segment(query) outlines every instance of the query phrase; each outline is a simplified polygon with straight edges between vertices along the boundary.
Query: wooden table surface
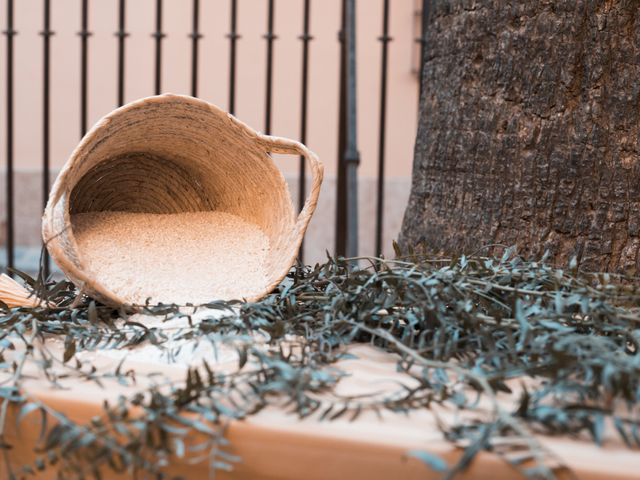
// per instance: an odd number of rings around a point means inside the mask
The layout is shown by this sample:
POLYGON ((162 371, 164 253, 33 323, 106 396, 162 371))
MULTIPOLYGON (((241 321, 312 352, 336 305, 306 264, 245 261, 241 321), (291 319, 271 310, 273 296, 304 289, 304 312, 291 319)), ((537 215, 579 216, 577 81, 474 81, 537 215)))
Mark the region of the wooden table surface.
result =
MULTIPOLYGON (((270 407, 245 420, 232 422, 226 432, 235 453, 243 458, 231 474, 217 474, 215 478, 262 479, 429 479, 441 478, 442 474, 431 470, 417 459, 408 455, 409 450, 423 450, 439 455, 452 465, 462 452, 444 441, 431 411, 424 410, 405 415, 385 411, 380 419, 374 414, 362 414, 354 423, 344 419, 320 422, 313 417, 302 420, 275 407, 270 407)), ((73 421, 84 422, 101 413, 103 401, 116 399, 120 394, 131 395, 145 386, 144 373, 159 371, 171 378, 184 378, 188 363, 160 363, 145 350, 79 353, 79 359, 89 359, 102 371, 113 370, 126 355, 122 369, 135 369, 139 384, 135 387, 126 387, 106 381, 104 389, 91 382, 72 380, 63 383, 67 389, 53 389, 43 378, 27 379, 23 384, 24 390, 57 409, 65 412, 73 421)), ((540 441, 554 452, 582 479, 640 479, 640 451, 627 449, 615 436, 610 436, 603 447, 597 447, 588 439, 538 437, 540 441)), ((349 349, 357 358, 340 361, 340 367, 351 374, 339 383, 339 392, 349 394, 397 389, 399 380, 406 382, 411 380, 396 371, 394 356, 365 345, 356 345, 349 349)), ((495 480, 517 478, 515 470, 492 453, 481 453, 462 478, 487 479, 495 480)), ((11 453, 17 465, 32 458, 32 450, 39 429, 37 414, 22 420, 20 437, 13 431, 16 447, 11 453)), ((169 471, 191 479, 208 478, 208 471, 205 465, 188 465, 176 458, 169 471)), ((238 365, 233 352, 223 353, 215 368, 232 369, 238 365)), ((62 354, 61 341, 46 342, 50 351, 62 354)), ((55 478, 52 471, 37 477, 42 479, 55 478)), ((193 353, 193 362, 209 352, 193 353)), ((15 422, 9 419, 7 423, 10 435, 15 422)), ((0 467, 0 479, 6 469, 0 467)))

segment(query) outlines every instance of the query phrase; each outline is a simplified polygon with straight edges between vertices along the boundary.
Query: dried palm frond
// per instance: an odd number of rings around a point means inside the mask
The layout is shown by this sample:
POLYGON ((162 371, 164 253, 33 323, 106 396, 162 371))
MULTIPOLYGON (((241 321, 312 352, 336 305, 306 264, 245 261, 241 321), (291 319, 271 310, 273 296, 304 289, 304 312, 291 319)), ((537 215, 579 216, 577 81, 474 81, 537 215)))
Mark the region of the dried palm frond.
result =
POLYGON ((0 301, 4 302, 9 308, 20 307, 36 307, 42 304, 44 301, 32 292, 27 289, 22 285, 14 280, 6 274, 0 274, 0 301))

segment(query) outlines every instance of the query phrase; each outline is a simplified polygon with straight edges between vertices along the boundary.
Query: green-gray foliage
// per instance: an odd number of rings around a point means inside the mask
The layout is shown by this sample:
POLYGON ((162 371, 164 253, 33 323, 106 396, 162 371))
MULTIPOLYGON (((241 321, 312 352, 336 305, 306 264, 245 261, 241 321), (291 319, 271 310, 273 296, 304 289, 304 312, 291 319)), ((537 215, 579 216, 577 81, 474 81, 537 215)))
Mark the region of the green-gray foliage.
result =
MULTIPOLYGON (((425 451, 406 452, 451 477, 465 469, 482 449, 495 452, 531 478, 554 478, 562 462, 537 442, 534 432, 556 435, 589 434, 597 444, 603 442, 606 422, 611 422, 620 437, 631 449, 640 446, 640 354, 640 296, 638 279, 556 268, 541 261, 523 261, 508 248, 500 259, 474 256, 451 259, 414 256, 400 260, 361 259, 358 267, 354 260, 332 259, 316 267, 297 266, 275 292, 258 303, 216 302, 205 306, 226 313, 169 333, 131 321, 117 321, 128 314, 77 296, 75 288, 68 282, 50 283, 24 278, 40 294, 58 305, 54 308, 4 308, 0 316, 0 367, 9 379, 0 386, 0 436, 6 461, 12 456, 3 431, 9 405, 18 404, 20 418, 40 413, 43 425, 36 463, 9 474, 21 477, 53 464, 63 478, 99 477, 100 469, 108 468, 160 477, 170 455, 209 462, 212 468, 230 468, 237 461, 223 437, 227 420, 250 416, 270 404, 278 404, 300 418, 315 414, 326 422, 343 416, 355 421, 363 411, 409 412, 445 404, 473 414, 481 397, 491 406, 489 416, 470 418, 453 425, 440 422, 444 437, 463 450, 457 465, 449 465, 425 451), (232 373, 219 373, 208 363, 192 366, 185 381, 155 386, 130 398, 104 405, 104 414, 85 425, 75 423, 20 389, 21 369, 28 356, 48 354, 34 341, 55 335, 65 340, 64 364, 70 375, 99 383, 105 375, 75 359, 75 352, 86 349, 121 348, 149 342, 163 349, 169 340, 188 339, 231 345, 238 351, 239 367, 232 373), (384 396, 344 397, 333 392, 343 375, 336 364, 345 354, 345 345, 366 342, 397 356, 397 367, 416 381, 384 396), (498 400, 516 385, 522 393, 513 408, 498 400), (200 432, 202 441, 194 445, 185 440, 194 431, 200 432), (267 346, 254 344, 255 334, 268 338, 267 346), (22 355, 9 355, 20 343, 22 355)), ((172 305, 145 306, 145 313, 171 318, 185 315, 172 305)), ((135 381, 135 373, 118 370, 108 375, 125 384, 135 381)), ((60 382, 45 360, 38 365, 53 385, 60 382)))

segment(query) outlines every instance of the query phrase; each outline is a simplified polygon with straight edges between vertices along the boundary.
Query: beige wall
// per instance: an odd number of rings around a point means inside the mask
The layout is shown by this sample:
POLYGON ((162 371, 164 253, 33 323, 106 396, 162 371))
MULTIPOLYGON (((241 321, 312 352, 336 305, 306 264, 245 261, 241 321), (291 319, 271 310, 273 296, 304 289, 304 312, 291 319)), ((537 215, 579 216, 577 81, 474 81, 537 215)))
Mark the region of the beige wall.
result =
MULTIPOLYGON (((320 207, 308 237, 310 260, 320 258, 325 249, 333 249, 333 236, 338 94, 339 46, 337 40, 340 18, 340 0, 312 0, 311 31, 315 38, 310 47, 310 88, 307 144, 320 155, 326 166, 327 182, 320 207)), ((42 0, 15 0, 15 28, 20 32, 15 38, 15 166, 21 173, 16 195, 19 204, 18 243, 26 243, 37 234, 37 218, 40 214, 39 181, 37 175, 42 158, 41 93, 42 40, 38 33, 42 27, 42 0)), ((390 31, 395 40, 390 45, 387 146, 386 150, 388 186, 385 244, 395 238, 407 197, 416 125, 418 84, 414 69, 416 22, 414 0, 392 0, 390 31)), ((358 137, 361 154, 361 241, 363 253, 373 254, 375 176, 377 171, 380 70, 380 41, 382 0, 359 0, 358 4, 358 137)), ((51 158, 54 169, 61 166, 79 139, 79 48, 80 0, 53 0, 52 26, 56 33, 52 40, 51 158)), ((299 138, 301 43, 297 38, 302 28, 302 0, 276 0, 276 29, 272 134, 299 138)), ((238 42, 236 116, 258 129, 264 128, 265 41, 262 37, 266 29, 266 0, 239 0, 238 27, 242 37, 238 42)), ((89 89, 89 119, 91 124, 116 106, 116 50, 117 0, 90 0, 90 28, 94 33, 90 40, 89 89)), ((225 109, 228 97, 228 46, 229 0, 201 0, 200 28, 204 36, 200 43, 199 96, 225 109)), ((127 29, 131 34, 127 39, 126 62, 126 101, 153 94, 153 61, 154 0, 128 0, 127 5, 127 29)), ((190 51, 191 0, 165 0, 163 75, 163 91, 188 94, 190 89, 190 51)), ((5 97, 1 95, 2 122, 0 126, 0 171, 4 172, 6 140, 4 132, 5 97)), ((282 158, 281 165, 289 179, 295 181, 297 158, 282 158)), ((6 53, 3 42, 0 51, 0 93, 5 91, 4 65, 6 53)), ((4 0, 0 9, 0 25, 5 28, 6 12, 4 0)), ((4 192, 0 207, 4 218, 4 192)))

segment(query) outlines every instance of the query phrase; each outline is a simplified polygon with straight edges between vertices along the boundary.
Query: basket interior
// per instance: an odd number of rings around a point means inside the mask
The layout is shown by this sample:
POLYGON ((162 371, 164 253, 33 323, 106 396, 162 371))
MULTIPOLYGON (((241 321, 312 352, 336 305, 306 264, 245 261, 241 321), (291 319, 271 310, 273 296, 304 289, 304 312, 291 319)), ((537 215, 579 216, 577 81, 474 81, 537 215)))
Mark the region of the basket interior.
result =
POLYGON ((92 212, 180 213, 185 212, 218 211, 232 214, 260 227, 269 240, 270 252, 266 259, 267 285, 281 276, 291 266, 281 264, 297 247, 291 243, 295 233, 295 218, 287 186, 283 176, 253 132, 233 121, 226 114, 205 104, 195 104, 176 97, 172 100, 154 101, 115 114, 95 130, 75 153, 71 170, 68 210, 71 215, 92 212))

